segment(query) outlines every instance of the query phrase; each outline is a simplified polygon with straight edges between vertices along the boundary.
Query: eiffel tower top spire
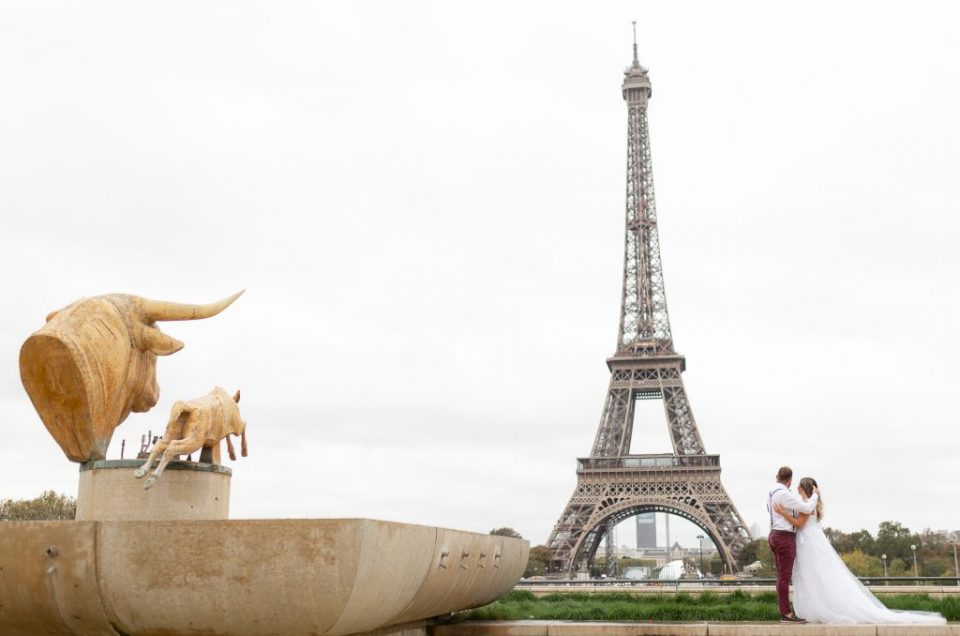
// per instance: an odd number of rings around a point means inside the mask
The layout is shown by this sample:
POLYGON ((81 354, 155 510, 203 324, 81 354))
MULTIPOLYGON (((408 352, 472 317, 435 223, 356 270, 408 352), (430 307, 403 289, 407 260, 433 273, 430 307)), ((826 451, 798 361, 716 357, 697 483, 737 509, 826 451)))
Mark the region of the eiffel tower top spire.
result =
MULTIPOLYGON (((639 63, 637 39, 636 34, 636 23, 634 20, 633 25, 633 57, 631 65, 624 72, 625 78, 623 86, 624 96, 626 100, 628 96, 627 89, 639 89, 642 93, 645 89, 644 99, 649 99, 652 93, 648 74, 648 70, 639 63)), ((638 94, 634 96, 638 98, 642 96, 638 94)))
POLYGON ((660 254, 647 115, 647 104, 653 93, 647 70, 639 64, 634 23, 633 64, 625 70, 622 91, 628 110, 627 136, 626 207, 624 275, 620 326, 615 357, 648 357, 675 356, 667 308, 660 254))

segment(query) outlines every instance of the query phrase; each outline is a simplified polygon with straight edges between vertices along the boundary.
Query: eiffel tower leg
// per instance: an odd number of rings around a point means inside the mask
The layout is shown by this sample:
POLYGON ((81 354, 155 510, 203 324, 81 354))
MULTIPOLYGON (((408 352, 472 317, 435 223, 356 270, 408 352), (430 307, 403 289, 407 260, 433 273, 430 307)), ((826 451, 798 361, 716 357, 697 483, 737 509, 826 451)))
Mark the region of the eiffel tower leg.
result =
POLYGON ((573 560, 575 547, 579 544, 585 523, 593 516, 594 504, 586 501, 575 492, 555 526, 547 542, 547 546, 551 549, 551 559, 548 565, 548 573, 559 574, 573 578, 577 572, 586 567, 586 562, 576 564, 573 560))
POLYGON ((616 576, 616 562, 615 539, 613 530, 615 526, 608 524, 602 524, 598 529, 598 536, 604 537, 605 549, 605 564, 607 576, 610 577, 616 576))
POLYGON ((697 428, 686 394, 682 381, 678 378, 675 386, 663 387, 662 392, 670 433, 675 455, 705 454, 704 447, 697 428))

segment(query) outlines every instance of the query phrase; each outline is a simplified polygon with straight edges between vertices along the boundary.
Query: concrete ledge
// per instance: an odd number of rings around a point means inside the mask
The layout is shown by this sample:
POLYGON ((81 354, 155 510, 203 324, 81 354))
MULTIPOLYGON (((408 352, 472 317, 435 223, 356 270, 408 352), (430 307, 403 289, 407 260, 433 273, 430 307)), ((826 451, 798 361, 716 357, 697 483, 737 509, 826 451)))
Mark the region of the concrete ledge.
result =
MULTIPOLYGON (((708 634, 706 623, 674 624, 634 623, 613 623, 603 626, 607 629, 597 633, 606 636, 704 636, 708 634)), ((571 624, 551 625, 548 629, 548 636, 583 636, 583 623, 569 623, 571 624)))
MULTIPOLYGON (((83 472, 91 470, 129 469, 140 468, 146 460, 140 459, 122 459, 120 460, 94 460, 80 464, 79 471, 83 472)), ((224 474, 228 476, 232 475, 232 470, 228 467, 223 465, 200 462, 191 462, 180 460, 171 460, 165 470, 184 470, 196 472, 211 472, 224 474)))
POLYGON ((358 636, 429 636, 429 625, 427 621, 418 621, 418 622, 392 626, 368 632, 358 636))
POLYGON ((775 622, 759 623, 673 623, 532 621, 473 621, 464 623, 433 626, 430 633, 434 636, 770 636, 960 636, 960 624, 950 624, 942 626, 890 625, 787 625, 775 622))
MULTIPOLYGON (((744 624, 740 623, 722 624, 708 624, 708 636, 768 636, 775 630, 775 634, 812 636, 877 636, 877 625, 819 625, 815 624, 795 625, 786 625, 779 623, 744 624)), ((951 633, 940 631, 924 632, 931 635, 949 634, 951 633)), ((943 626, 933 626, 939 629, 943 626)))
MULTIPOLYGON (((737 586, 665 585, 650 585, 618 586, 612 585, 596 586, 586 585, 582 586, 546 585, 524 585, 515 587, 516 591, 528 591, 538 598, 546 595, 570 593, 591 594, 627 593, 637 595, 674 595, 680 592, 692 594, 701 594, 707 592, 721 596, 740 591, 746 594, 775 593, 775 587, 746 585, 737 586)), ((937 598, 960 596, 960 586, 927 586, 905 585, 887 586, 866 586, 876 595, 893 594, 924 594, 937 598)))

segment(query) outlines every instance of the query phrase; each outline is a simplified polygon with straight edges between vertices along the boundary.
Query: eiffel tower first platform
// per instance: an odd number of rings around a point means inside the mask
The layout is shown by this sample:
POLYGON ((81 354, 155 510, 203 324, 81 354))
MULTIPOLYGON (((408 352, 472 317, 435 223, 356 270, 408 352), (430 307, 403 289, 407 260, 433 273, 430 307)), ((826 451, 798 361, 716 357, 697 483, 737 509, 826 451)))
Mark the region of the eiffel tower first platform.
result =
MULTIPOLYGON (((602 539, 623 519, 645 512, 670 513, 687 519, 702 529, 715 544, 729 572, 737 571, 737 558, 750 537, 743 520, 722 484, 719 456, 707 454, 692 413, 682 379, 686 359, 674 350, 668 314, 660 255, 646 108, 652 93, 647 70, 638 63, 635 35, 632 65, 626 70, 621 92, 627 104, 626 232, 621 315, 616 353, 607 362, 611 377, 603 412, 590 457, 578 459, 576 488, 546 544, 552 550, 549 572, 554 576, 574 577, 592 562, 602 539), (661 400, 674 453, 670 454, 632 455, 630 445, 636 400, 661 400)), ((607 541, 608 555, 612 557, 612 541, 607 541)))

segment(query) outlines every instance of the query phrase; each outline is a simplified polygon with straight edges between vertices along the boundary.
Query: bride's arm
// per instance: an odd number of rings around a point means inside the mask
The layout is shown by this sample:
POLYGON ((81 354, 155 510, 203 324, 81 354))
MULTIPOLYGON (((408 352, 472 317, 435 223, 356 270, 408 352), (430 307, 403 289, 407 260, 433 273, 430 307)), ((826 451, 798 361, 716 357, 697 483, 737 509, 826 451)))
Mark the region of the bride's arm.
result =
POLYGON ((802 528, 806 523, 810 516, 810 514, 800 513, 798 517, 794 517, 791 511, 778 503, 775 506, 775 510, 787 520, 792 525, 797 528, 802 528))
POLYGON ((800 498, 800 496, 793 492, 787 491, 779 497, 779 502, 783 504, 788 510, 795 510, 801 513, 810 514, 815 510, 817 501, 819 496, 817 488, 815 489, 813 495, 805 501, 800 498))

